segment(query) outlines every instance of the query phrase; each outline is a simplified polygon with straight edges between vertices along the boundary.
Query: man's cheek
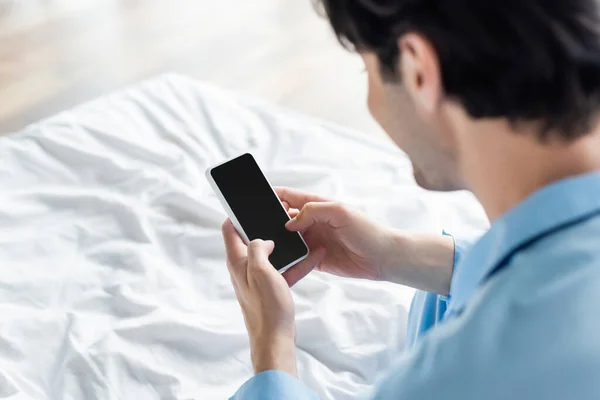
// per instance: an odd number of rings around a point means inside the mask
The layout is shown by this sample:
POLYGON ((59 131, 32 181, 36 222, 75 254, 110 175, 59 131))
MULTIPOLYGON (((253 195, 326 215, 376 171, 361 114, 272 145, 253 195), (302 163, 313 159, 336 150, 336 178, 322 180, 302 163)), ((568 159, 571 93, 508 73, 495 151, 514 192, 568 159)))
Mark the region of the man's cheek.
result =
POLYGON ((367 104, 369 111, 372 116, 378 123, 382 124, 384 115, 384 100, 382 95, 381 90, 376 87, 376 84, 370 83, 369 86, 369 92, 367 98, 367 104))

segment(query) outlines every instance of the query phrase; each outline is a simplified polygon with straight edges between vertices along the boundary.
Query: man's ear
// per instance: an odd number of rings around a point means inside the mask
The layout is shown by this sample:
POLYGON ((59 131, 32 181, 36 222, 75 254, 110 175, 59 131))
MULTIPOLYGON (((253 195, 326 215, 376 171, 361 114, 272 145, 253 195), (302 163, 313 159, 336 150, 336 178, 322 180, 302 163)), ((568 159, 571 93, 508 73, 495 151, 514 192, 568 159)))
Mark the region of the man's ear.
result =
POLYGON ((440 64, 438 55, 434 47, 431 42, 421 35, 416 33, 408 33, 398 39, 398 44, 400 52, 400 64, 399 64, 401 80, 407 89, 418 111, 423 118, 427 118, 439 108, 443 93, 440 64))

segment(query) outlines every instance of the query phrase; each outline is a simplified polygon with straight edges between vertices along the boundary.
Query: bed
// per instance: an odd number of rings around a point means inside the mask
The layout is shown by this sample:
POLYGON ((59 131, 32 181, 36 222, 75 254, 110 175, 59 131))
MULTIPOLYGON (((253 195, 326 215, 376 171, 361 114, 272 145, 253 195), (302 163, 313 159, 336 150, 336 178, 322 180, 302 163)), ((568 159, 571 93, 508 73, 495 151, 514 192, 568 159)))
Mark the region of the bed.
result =
MULTIPOLYGON (((166 75, 91 102, 0 139, 0 399, 225 399, 252 375, 245 327, 225 266, 220 226, 226 216, 205 180, 204 171, 208 166, 247 150, 253 153, 273 184, 296 187, 350 203, 379 220, 396 227, 417 231, 440 232, 442 228, 458 233, 481 229, 486 225, 484 214, 469 193, 436 194, 421 190, 414 184, 406 156, 381 136, 360 133, 233 94, 178 76, 166 75)), ((299 374, 324 399, 349 399, 369 388, 402 351, 407 317, 413 290, 397 285, 343 279, 315 272, 293 288, 297 311, 299 374)))

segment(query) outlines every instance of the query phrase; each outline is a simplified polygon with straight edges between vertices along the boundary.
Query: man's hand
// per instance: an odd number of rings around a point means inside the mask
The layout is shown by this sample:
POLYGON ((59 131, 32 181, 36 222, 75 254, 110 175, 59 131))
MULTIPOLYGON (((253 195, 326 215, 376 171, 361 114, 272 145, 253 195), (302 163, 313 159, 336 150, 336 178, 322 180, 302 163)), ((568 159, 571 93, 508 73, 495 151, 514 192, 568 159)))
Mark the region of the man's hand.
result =
POLYGON ((283 276, 270 264, 268 258, 274 248, 273 242, 255 241, 246 246, 229 220, 223 224, 223 234, 227 251, 227 263, 238 300, 243 312, 250 339, 253 365, 256 373, 273 369, 284 371, 296 376, 294 306, 289 287, 315 269, 346 277, 390 281, 441 294, 448 293, 454 258, 454 244, 452 238, 433 235, 422 235, 408 234, 384 227, 366 218, 363 214, 315 195, 308 194, 285 188, 276 188, 276 192, 294 219, 286 224, 289 230, 301 232, 310 248, 310 254, 308 258, 285 272, 283 276))
MULTIPOLYGON (((247 247, 238 234, 230 220, 226 220, 222 228, 227 254, 227 263, 237 298, 241 306, 250 338, 252 361, 256 373, 268 370, 279 370, 297 376, 295 353, 295 310, 288 282, 272 265, 268 258, 274 248, 274 243, 270 241, 254 240, 247 247)), ((326 254, 322 248, 316 248, 306 260, 291 269, 297 269, 295 273, 298 280, 320 264, 326 254)))
POLYGON ((380 225, 370 220, 364 215, 341 204, 329 201, 321 197, 287 188, 275 188, 275 190, 293 218, 286 226, 290 230, 301 232, 310 249, 324 247, 327 251, 325 260, 318 266, 319 270, 345 277, 379 280, 383 278, 381 269, 384 263, 384 258, 394 245, 394 236, 391 230, 380 225))
MULTIPOLYGON (((276 192, 294 219, 285 226, 290 230, 301 232, 310 249, 326 248, 326 258, 316 269, 344 277, 389 281, 444 295, 448 294, 454 259, 454 243, 452 238, 439 235, 426 235, 410 234, 382 226, 371 220, 361 213, 338 203, 332 202, 319 196, 300 192, 289 188, 275 188, 276 192)), ((288 280, 295 282, 306 274, 306 268, 294 271, 295 267, 286 272, 288 280)))

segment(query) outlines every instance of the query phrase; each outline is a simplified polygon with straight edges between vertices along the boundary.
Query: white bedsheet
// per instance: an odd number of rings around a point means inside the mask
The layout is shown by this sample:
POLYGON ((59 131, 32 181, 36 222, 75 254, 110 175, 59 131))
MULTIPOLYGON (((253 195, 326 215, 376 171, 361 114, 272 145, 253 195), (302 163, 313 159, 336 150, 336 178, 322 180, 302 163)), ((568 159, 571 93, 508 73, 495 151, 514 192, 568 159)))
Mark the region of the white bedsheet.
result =
MULTIPOLYGON (((0 399, 227 399, 251 373, 248 344, 242 319, 224 263, 224 251, 219 229, 225 215, 204 179, 205 167, 244 151, 251 150, 273 183, 301 188, 352 203, 378 219, 398 227, 423 231, 466 231, 486 226, 484 216, 470 194, 432 194, 415 187, 406 157, 386 141, 274 108, 175 76, 165 76, 61 114, 0 141, 0 399)), ((294 289, 297 307, 298 357, 301 378, 325 399, 348 399, 371 386, 379 373, 389 367, 401 350, 412 290, 399 286, 341 279, 314 272, 294 289)))

